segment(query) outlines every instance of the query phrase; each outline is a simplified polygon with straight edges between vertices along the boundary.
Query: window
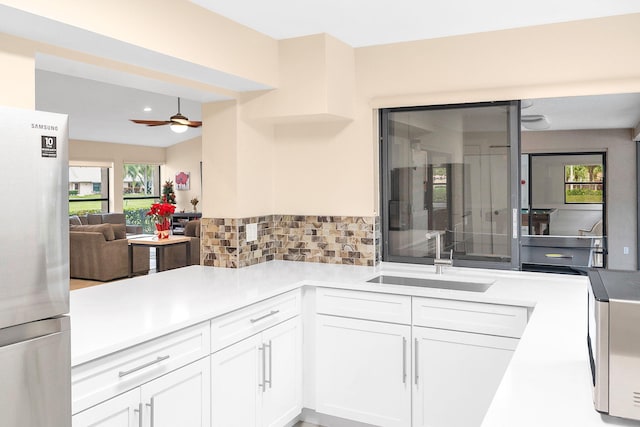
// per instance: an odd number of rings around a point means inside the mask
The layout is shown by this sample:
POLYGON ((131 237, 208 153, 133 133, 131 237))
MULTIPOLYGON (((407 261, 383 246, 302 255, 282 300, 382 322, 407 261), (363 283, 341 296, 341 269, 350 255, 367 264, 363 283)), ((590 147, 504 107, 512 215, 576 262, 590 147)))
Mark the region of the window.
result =
POLYGON ((603 204, 603 178, 604 176, 602 164, 572 164, 564 166, 564 175, 565 179, 564 188, 565 204, 603 204))
POLYGON ((123 210, 126 216, 128 224, 137 225, 142 225, 145 232, 149 233, 153 232, 153 227, 146 214, 152 204, 160 198, 160 166, 151 164, 124 164, 123 179, 123 210))
POLYGON ((426 239, 439 233, 442 253, 448 258, 450 252, 458 265, 509 268, 518 265, 517 240, 512 238, 511 221, 512 216, 511 195, 518 186, 518 180, 511 172, 518 162, 517 104, 509 102, 387 109, 381 110, 381 164, 383 261, 430 264, 436 255, 434 238, 426 239))
POLYGON ((69 197, 69 215, 83 215, 89 213, 93 213, 108 212, 109 208, 108 188, 109 174, 109 167, 69 166, 69 185, 68 189, 69 197))

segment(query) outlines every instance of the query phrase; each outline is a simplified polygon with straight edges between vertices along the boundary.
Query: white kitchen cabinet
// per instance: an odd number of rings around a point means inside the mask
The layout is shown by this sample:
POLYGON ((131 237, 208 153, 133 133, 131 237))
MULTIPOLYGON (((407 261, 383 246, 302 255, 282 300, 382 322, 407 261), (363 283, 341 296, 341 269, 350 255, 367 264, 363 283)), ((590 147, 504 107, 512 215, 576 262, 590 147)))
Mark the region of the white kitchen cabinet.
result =
POLYGON ((414 326, 412 348, 414 362, 413 379, 413 427, 467 427, 480 426, 506 368, 519 340, 512 338, 414 326))
POLYGON ((316 410, 321 413, 386 427, 408 427, 411 422, 411 326, 322 315, 316 315, 316 410))
POLYGON ((90 408, 73 416, 73 427, 155 427, 174 426, 189 427, 210 427, 210 370, 208 357, 185 366, 90 408))
POLYGON ((210 427, 210 369, 209 358, 205 358, 158 378, 140 387, 141 400, 143 404, 145 426, 154 427, 210 427))
POLYGON ((141 416, 139 411, 141 410, 140 394, 139 389, 135 389, 115 397, 105 402, 95 406, 77 414, 72 417, 72 427, 138 427, 140 424, 141 416))
POLYGON ((299 317, 295 317, 214 353, 211 357, 212 387, 212 427, 246 427, 263 426, 273 427, 285 425, 300 413, 302 408, 302 365, 301 322, 299 317))

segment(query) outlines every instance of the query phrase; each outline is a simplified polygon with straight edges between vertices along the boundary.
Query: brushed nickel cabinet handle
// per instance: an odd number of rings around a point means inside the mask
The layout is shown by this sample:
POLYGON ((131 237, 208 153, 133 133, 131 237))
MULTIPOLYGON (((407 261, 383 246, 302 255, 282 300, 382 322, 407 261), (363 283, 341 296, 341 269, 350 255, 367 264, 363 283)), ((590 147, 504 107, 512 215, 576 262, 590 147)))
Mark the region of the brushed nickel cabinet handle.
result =
POLYGON ((154 400, 153 396, 150 400, 150 403, 146 404, 147 407, 149 407, 150 415, 150 427, 154 427, 154 400))
POLYGON ((139 403, 138 408, 133 411, 138 413, 138 427, 142 427, 143 419, 142 420, 143 414, 143 410, 142 403, 139 403))
POLYGON ((119 373, 119 377, 123 377, 140 370, 153 365, 161 362, 170 358, 170 354, 165 356, 160 356, 156 359, 152 361, 148 362, 136 367, 126 371, 120 371, 119 373))
POLYGON ((259 321, 274 315, 280 312, 280 310, 271 310, 270 312, 264 315, 254 319, 250 319, 251 324, 252 323, 255 323, 259 321))
POLYGON ((263 345, 258 348, 258 349, 261 353, 262 378, 262 383, 257 384, 259 388, 261 388, 263 393, 265 392, 266 388, 265 368, 266 364, 265 357, 265 346, 263 345))
POLYGON ((419 372, 418 368, 419 364, 419 343, 417 338, 415 338, 414 345, 414 371, 415 373, 414 378, 414 382, 417 387, 418 384, 419 376, 419 372))
POLYGON ((403 383, 406 384, 407 373, 406 356, 406 347, 407 341, 405 337, 403 337, 402 362, 402 369, 403 383))
MULTIPOLYGON (((269 351, 269 362, 268 364, 269 378, 267 381, 265 378, 265 387, 268 382, 270 390, 272 387, 272 342, 270 339, 268 344, 264 344, 265 347, 268 347, 269 351)), ((265 356, 266 358, 266 353, 265 356)))

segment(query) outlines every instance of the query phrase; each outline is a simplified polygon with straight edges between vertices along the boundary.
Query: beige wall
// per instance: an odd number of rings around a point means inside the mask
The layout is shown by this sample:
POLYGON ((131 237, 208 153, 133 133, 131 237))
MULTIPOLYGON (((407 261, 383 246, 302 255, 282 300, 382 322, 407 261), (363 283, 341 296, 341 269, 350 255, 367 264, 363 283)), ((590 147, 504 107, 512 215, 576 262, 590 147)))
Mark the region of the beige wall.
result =
POLYGON ((384 107, 514 99, 636 91, 640 90, 639 55, 634 55, 640 35, 640 14, 622 16, 482 33, 356 49, 357 81, 362 91, 375 105, 384 107))
POLYGON ((640 92, 640 56, 634 55, 640 35, 640 14, 444 38, 355 49, 356 85, 354 121, 325 123, 309 122, 277 126, 275 139, 274 198, 276 212, 307 213, 331 213, 335 215, 370 215, 378 211, 378 131, 375 108, 418 105, 429 105, 538 97, 567 96, 609 93, 640 92), (543 47, 537 51, 531 45, 543 47))
POLYGON ((522 132, 522 153, 589 151, 607 152, 606 176, 607 208, 607 220, 609 244, 609 268, 622 269, 636 269, 636 185, 635 144, 631 138, 631 129, 615 129, 611 130, 565 131, 522 132), (629 255, 622 254, 625 246, 629 248, 629 255))
POLYGON ((189 201, 195 197, 201 202, 197 206, 197 210, 201 212, 202 206, 202 199, 200 165, 202 157, 202 147, 201 138, 197 137, 175 145, 166 148, 166 162, 162 170, 163 179, 171 179, 174 183, 175 190, 175 174, 181 172, 190 172, 190 190, 176 190, 176 210, 189 212, 193 211, 193 207, 189 201))
POLYGON ((0 105, 29 109, 35 109, 35 45, 28 41, 10 36, 0 33, 0 105))
POLYGON ((202 148, 203 170, 203 204, 202 211, 204 216, 215 218, 236 218, 272 214, 274 210, 274 183, 273 179, 275 154, 273 146, 274 134, 274 126, 267 122, 248 119, 250 104, 256 99, 250 95, 239 101, 230 101, 207 104, 203 106, 202 148))
POLYGON ((161 165, 165 163, 165 148, 146 147, 133 145, 117 144, 102 142, 71 140, 69 146, 69 158, 70 162, 91 162, 104 165, 112 165, 112 172, 110 175, 109 184, 110 212, 123 212, 123 195, 122 191, 123 173, 123 164, 128 163, 155 164, 161 165))

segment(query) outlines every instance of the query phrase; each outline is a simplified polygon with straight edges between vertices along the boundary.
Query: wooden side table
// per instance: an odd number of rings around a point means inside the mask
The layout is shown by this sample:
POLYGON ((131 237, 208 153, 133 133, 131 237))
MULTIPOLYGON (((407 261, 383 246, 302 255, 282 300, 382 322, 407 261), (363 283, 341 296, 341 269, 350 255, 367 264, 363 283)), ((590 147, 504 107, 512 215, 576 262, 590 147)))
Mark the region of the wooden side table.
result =
POLYGON ((144 246, 156 248, 156 271, 159 272, 164 271, 164 267, 163 263, 164 257, 164 248, 168 246, 184 244, 186 255, 186 265, 190 265, 191 257, 191 251, 190 238, 182 236, 170 236, 166 239, 159 239, 155 236, 148 235, 150 236, 132 236, 127 239, 128 243, 129 269, 129 277, 132 277, 133 273, 133 246, 144 246))

